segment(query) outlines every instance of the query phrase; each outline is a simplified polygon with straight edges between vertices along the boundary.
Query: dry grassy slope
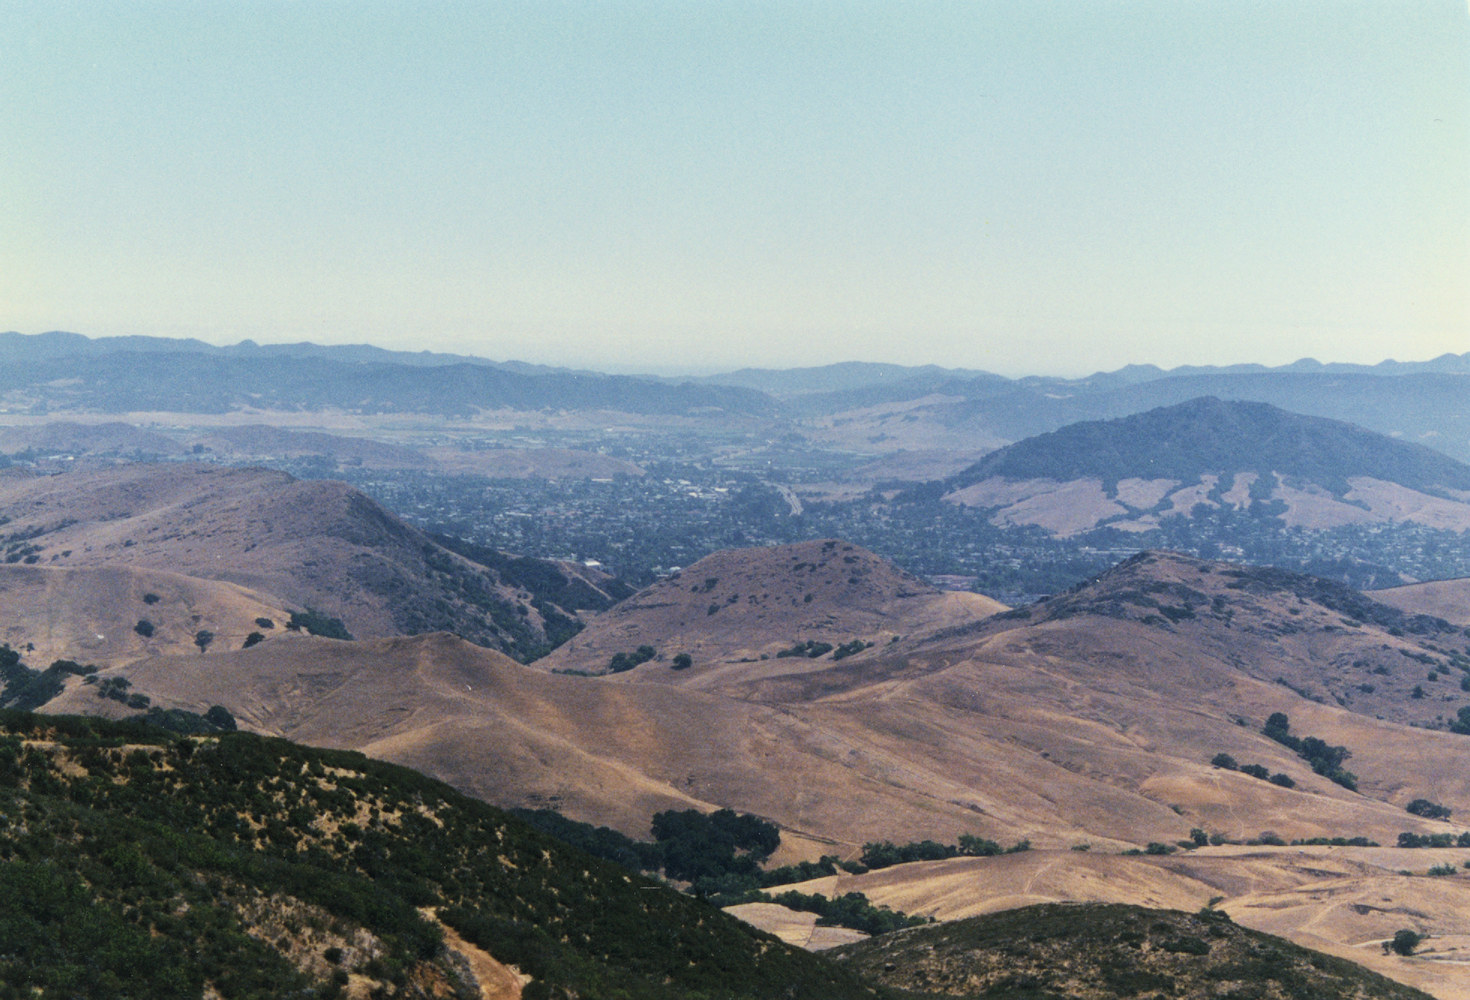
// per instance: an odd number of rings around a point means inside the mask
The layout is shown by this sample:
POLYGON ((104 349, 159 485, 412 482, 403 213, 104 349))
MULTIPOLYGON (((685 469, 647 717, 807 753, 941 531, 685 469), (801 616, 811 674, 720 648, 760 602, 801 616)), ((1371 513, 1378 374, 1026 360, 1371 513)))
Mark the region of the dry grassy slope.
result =
MULTIPOLYGON (((510 805, 557 804, 573 815, 646 835, 650 814, 661 809, 710 806, 698 793, 710 788, 760 806, 764 815, 780 812, 760 796, 767 783, 762 770, 748 766, 747 744, 759 745, 770 709, 728 704, 708 696, 545 674, 445 634, 348 643, 297 635, 238 652, 150 659, 118 671, 161 706, 197 708, 222 701, 246 728, 311 744, 355 749, 421 769, 491 801, 510 805)), ((96 711, 96 700, 88 687, 73 684, 47 711, 96 711)))
MULTIPOLYGON (((554 805, 576 818, 612 825, 645 836, 650 815, 660 809, 728 805, 775 819, 795 834, 813 835, 812 853, 847 849, 866 839, 955 833, 972 827, 965 807, 934 798, 925 785, 934 780, 921 757, 901 783, 862 757, 865 740, 783 707, 748 704, 709 693, 546 674, 443 634, 352 643, 292 636, 266 642, 250 650, 153 658, 116 670, 160 706, 199 709, 223 703, 250 729, 315 744, 354 748, 423 770, 494 802, 507 805, 554 805)), ((110 707, 76 683, 46 710, 92 712, 110 707)))
POLYGON ((555 670, 606 671, 612 655, 648 645, 659 651, 655 659, 623 676, 628 679, 711 686, 749 678, 819 668, 832 662, 830 653, 819 659, 775 658, 777 652, 809 639, 837 645, 855 640, 872 642, 876 652, 899 636, 976 622, 1006 607, 981 595, 940 592, 865 549, 832 539, 778 546, 720 551, 621 602, 536 665, 555 670), (675 673, 669 664, 680 651, 690 653, 694 666, 675 673))
MULTIPOLYGON (((1083 841, 1114 846, 1181 839, 1195 826, 1233 838, 1364 836, 1391 844, 1403 830, 1437 831, 1457 828, 1407 815, 1402 806, 1422 796, 1470 813, 1470 778, 1461 767, 1467 738, 1377 720, 1336 705, 1308 701, 1269 675, 1311 667, 1312 646, 1262 647, 1269 623, 1299 619, 1266 603, 1239 609, 1229 628, 1247 651, 1270 649, 1274 663, 1232 662, 1238 648, 1212 653, 1203 621, 1191 632, 1102 615, 1121 592, 1104 580, 1075 597, 1074 614, 1035 621, 990 621, 929 642, 906 640, 878 654, 827 664, 792 663, 801 672, 701 690, 551 674, 517 666, 445 636, 363 643, 269 642, 247 652, 157 659, 126 668, 136 688, 162 704, 201 709, 219 701, 253 727, 305 741, 353 747, 421 768, 500 804, 555 805, 569 815, 643 834, 649 813, 670 806, 721 805, 761 814, 812 838, 812 851, 853 849, 867 840, 955 839, 961 832, 1059 847, 1083 841), (1296 731, 1350 747, 1362 795, 1332 784, 1258 729, 1275 710, 1289 713, 1296 731), (1220 750, 1295 778, 1294 790, 1209 766, 1220 750)), ((1136 585, 1140 573, 1193 572, 1226 580, 1225 570, 1162 557, 1126 565, 1117 577, 1136 585)), ((1383 638, 1367 628, 1344 633, 1369 648, 1383 638)))
POLYGON ((374 468, 430 468, 435 463, 418 450, 367 438, 311 431, 291 430, 263 424, 218 428, 193 442, 233 461, 241 461, 266 458, 324 455, 341 462, 351 462, 374 468))
POLYGON ((1187 667, 1186 674, 1230 668, 1287 687, 1311 701, 1335 705, 1363 715, 1422 726, 1453 719, 1470 698, 1458 682, 1470 669, 1470 633, 1460 626, 1388 607, 1343 586, 1292 573, 1197 560, 1169 553, 1146 553, 1124 562, 1084 588, 976 626, 975 637, 983 636, 988 648, 1006 648, 1022 641, 1028 651, 1072 659, 1135 665, 1151 672, 1161 689, 1167 689, 1169 671, 1187 667))
POLYGON ((241 586, 161 571, 112 566, 85 569, 16 565, 0 566, 0 640, 20 649, 32 644, 25 657, 33 666, 44 666, 59 658, 71 658, 87 664, 110 665, 166 653, 198 653, 194 638, 201 631, 211 631, 217 648, 238 648, 251 631, 273 636, 285 623, 290 612, 279 603, 241 586), (144 620, 154 627, 151 636, 141 635, 135 628, 144 620), (271 619, 276 631, 257 624, 257 617, 271 619))
MULTIPOLYGON (((1235 487, 1218 501, 1209 496, 1219 477, 1211 473, 1192 479, 1123 479, 1111 493, 1099 477, 1062 481, 1044 478, 1017 480, 995 475, 951 492, 944 498, 959 505, 995 509, 990 520, 999 525, 1035 525, 1064 537, 1108 523, 1123 530, 1145 530, 1158 524, 1160 518, 1190 516, 1195 505, 1244 509, 1252 502, 1246 488, 1258 478, 1256 472, 1240 471, 1234 474, 1235 487)), ((1341 498, 1316 484, 1297 482, 1279 476, 1267 499, 1285 503, 1283 519, 1287 525, 1318 529, 1357 524, 1410 522, 1438 529, 1457 531, 1470 530, 1470 498, 1461 493, 1451 498, 1430 495, 1402 485, 1366 476, 1349 477, 1350 488, 1341 498)))
MULTIPOLYGON (((908 864, 855 876, 845 875, 799 884, 793 888, 830 895, 862 891, 873 903, 946 921, 1046 902, 1066 901, 1124 903, 1192 912, 1214 900, 1241 925, 1286 937, 1300 945, 1343 957, 1447 1000, 1470 999, 1470 933, 1470 874, 1436 879, 1424 875, 1432 865, 1460 865, 1468 853, 1463 850, 1400 850, 1393 848, 1251 847, 1225 845, 1167 856, 1121 856, 1112 852, 1036 851, 1000 857, 908 864), (1413 960, 1383 954, 1381 943, 1404 927, 1432 936, 1413 960)), ((741 915, 760 925, 761 913, 741 915)))
POLYGON ((46 454, 60 453, 72 455, 129 454, 137 452, 154 455, 175 455, 184 453, 184 445, 166 436, 126 423, 114 421, 96 424, 86 424, 67 421, 58 421, 49 423, 0 426, 0 452, 13 453, 32 448, 46 454))
MULTIPOLYGON (((670 807, 726 806, 770 817, 816 852, 853 850, 867 840, 956 839, 962 832, 1063 848, 1084 840, 1105 848, 1181 839, 1195 826, 1233 838, 1363 836, 1392 844, 1401 830, 1456 831, 1458 826, 1409 816, 1402 806, 1423 796, 1470 815, 1470 776, 1462 768, 1468 738, 1379 720, 1338 704, 1309 701, 1274 678, 1319 672, 1334 680, 1352 661, 1399 639, 1371 622, 1326 633, 1326 607, 1291 592, 1291 600, 1229 567, 1157 555, 1134 560, 1078 593, 1033 610, 895 644, 841 662, 767 661, 799 671, 785 677, 749 677, 700 688, 549 674, 442 635, 346 643, 292 636, 274 638, 250 650, 152 658, 121 669, 137 689, 164 707, 224 705, 252 728, 312 743, 350 747, 420 768, 501 805, 555 805, 569 815, 643 835, 651 812, 670 807), (1275 710, 1289 713, 1294 731, 1349 747, 1361 795, 1329 782, 1258 729, 1275 710), (1295 778, 1294 790, 1209 766, 1220 750, 1295 778), (1194 618, 1171 623, 1138 595, 1187 604, 1205 598, 1194 618), (1313 621, 1332 646, 1310 642, 1313 621)), ((76 686, 50 709, 96 711, 100 702, 76 686)), ((1461 631, 1432 637, 1445 646, 1461 631)))
POLYGON ((541 617, 528 603, 528 595, 502 584, 491 571, 451 554, 343 482, 299 481, 281 472, 194 465, 135 465, 52 476, 8 475, 0 483, 0 544, 32 554, 43 565, 82 567, 120 565, 167 570, 238 583, 283 604, 311 607, 342 619, 354 635, 369 637, 447 629, 501 649, 518 640, 505 628, 526 630, 521 643, 539 641, 541 617), (481 596, 499 609, 476 605, 465 587, 481 588, 481 596))
POLYGON ((1470 625, 1470 579, 1451 579, 1414 584, 1371 592, 1370 596, 1378 601, 1411 613, 1437 616, 1458 624, 1470 625))

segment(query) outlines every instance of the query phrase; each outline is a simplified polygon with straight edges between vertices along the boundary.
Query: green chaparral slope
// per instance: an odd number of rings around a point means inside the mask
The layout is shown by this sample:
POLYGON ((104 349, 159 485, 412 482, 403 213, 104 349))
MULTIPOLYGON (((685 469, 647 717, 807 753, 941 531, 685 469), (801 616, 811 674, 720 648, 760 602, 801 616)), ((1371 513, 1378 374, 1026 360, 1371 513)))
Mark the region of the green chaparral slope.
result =
POLYGON ((1428 1000, 1429 995, 1354 965, 1233 924, 1225 914, 1208 910, 1195 914, 1115 904, 1045 904, 894 933, 837 949, 834 953, 849 965, 912 998, 958 997, 991 1000, 1118 1000, 1125 997, 1252 1000, 1428 1000))
POLYGON ((857 998, 877 995, 822 959, 788 947, 706 905, 568 848, 500 811, 412 771, 349 752, 319 750, 242 733, 185 738, 133 723, 0 712, 0 953, 0 997, 181 997, 480 996, 479 970, 498 961, 530 977, 525 998, 857 998))

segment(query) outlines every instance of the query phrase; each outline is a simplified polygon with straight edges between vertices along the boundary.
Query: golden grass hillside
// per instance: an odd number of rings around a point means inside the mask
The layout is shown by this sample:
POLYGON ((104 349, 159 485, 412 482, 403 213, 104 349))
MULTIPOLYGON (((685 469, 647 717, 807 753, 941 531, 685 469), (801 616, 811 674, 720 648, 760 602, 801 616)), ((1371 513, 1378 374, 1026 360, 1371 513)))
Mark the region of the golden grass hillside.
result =
POLYGON ((649 646, 654 657, 627 673, 626 679, 711 687, 741 679, 784 674, 827 666, 845 643, 854 655, 888 646, 905 636, 976 622, 1007 608, 983 595, 940 591, 859 546, 832 538, 786 545, 719 551, 625 600, 592 621, 585 630, 536 664, 547 669, 608 673, 613 656, 649 646), (801 643, 820 643, 829 647, 819 655, 780 655, 801 643), (673 661, 681 652, 689 657, 689 666, 678 669, 673 661))

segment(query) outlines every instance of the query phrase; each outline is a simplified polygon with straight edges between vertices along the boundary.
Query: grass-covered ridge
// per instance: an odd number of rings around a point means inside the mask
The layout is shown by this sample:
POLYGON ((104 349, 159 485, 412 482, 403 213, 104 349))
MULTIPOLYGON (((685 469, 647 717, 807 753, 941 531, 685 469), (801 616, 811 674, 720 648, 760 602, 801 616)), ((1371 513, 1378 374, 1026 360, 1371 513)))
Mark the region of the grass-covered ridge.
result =
POLYGON ((898 932, 834 950, 839 959, 910 998, 971 997, 989 1000, 1119 1000, 1126 997, 1168 997, 1177 1000, 1232 998, 1258 1000, 1430 1000, 1429 995, 1369 971, 1346 960, 1314 952, 1277 937, 1237 926, 1224 912, 1205 910, 1195 914, 1125 905, 1056 903, 1034 906, 898 932))
POLYGON ((621 997, 630 998, 872 997, 845 971, 784 945, 702 903, 562 845, 503 812, 409 770, 349 752, 318 750, 243 733, 187 738, 139 724, 0 712, 0 900, 0 996, 81 997, 222 997, 337 996, 349 990, 387 997, 474 996, 466 963, 444 947, 445 927, 531 977, 526 998, 621 997))

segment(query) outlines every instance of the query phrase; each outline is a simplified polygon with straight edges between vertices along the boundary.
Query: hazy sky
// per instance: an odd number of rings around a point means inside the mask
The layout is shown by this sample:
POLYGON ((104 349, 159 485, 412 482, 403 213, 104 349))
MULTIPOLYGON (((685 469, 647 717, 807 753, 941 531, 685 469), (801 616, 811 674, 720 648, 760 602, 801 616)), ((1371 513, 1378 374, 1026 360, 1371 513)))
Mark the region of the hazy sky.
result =
POLYGON ((0 2, 0 329, 196 336, 215 343, 311 339, 622 369, 703 369, 861 359, 974 367, 1009 373, 1079 374, 1128 364, 1411 360, 1470 350, 1470 11, 1465 2, 1168 0, 1164 2, 574 3, 0 2))

